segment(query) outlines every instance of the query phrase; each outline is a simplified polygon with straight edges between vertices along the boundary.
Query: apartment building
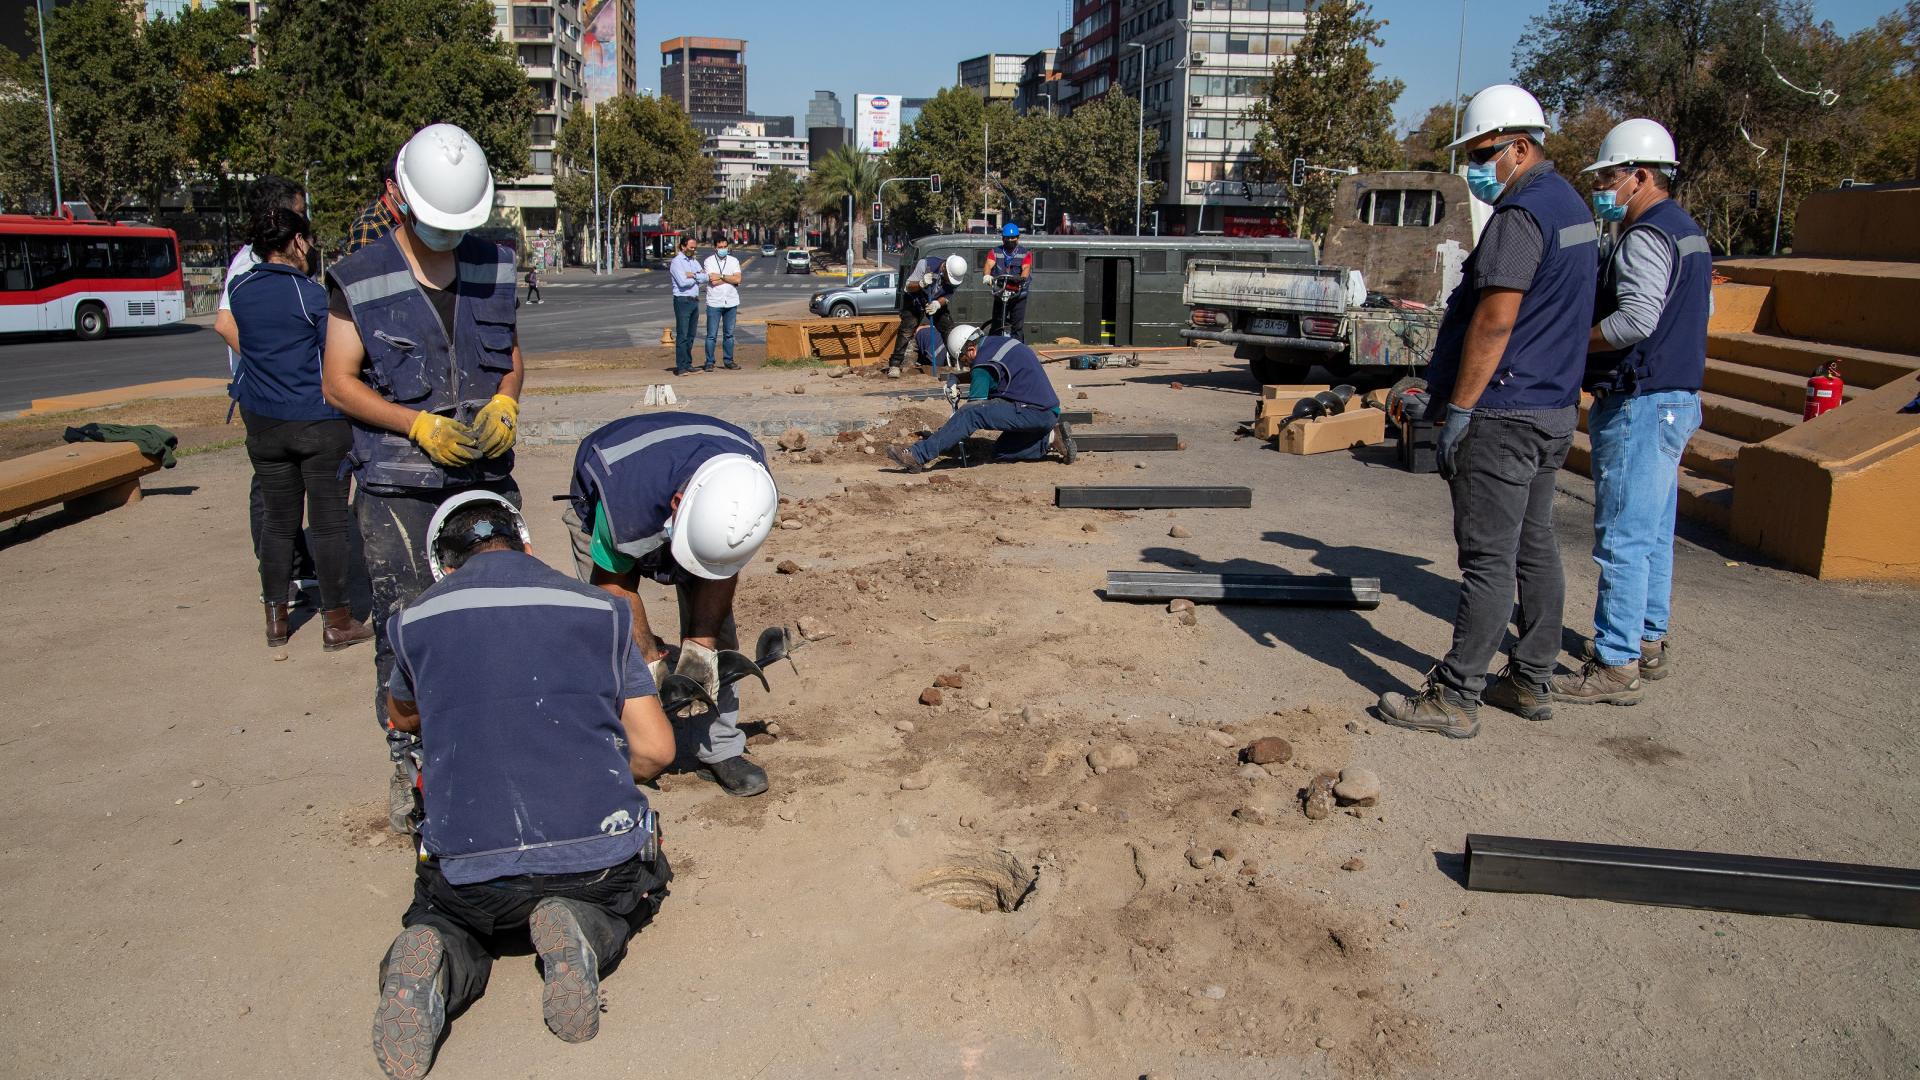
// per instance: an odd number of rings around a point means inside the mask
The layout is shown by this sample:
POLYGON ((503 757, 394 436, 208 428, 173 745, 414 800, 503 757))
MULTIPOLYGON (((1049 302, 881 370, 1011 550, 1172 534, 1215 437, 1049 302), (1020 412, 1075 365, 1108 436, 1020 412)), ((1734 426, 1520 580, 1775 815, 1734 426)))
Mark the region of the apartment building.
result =
MULTIPOLYGON (((1068 0, 1069 28, 1062 32, 1057 53, 1061 99, 1055 103, 1060 112, 1069 113, 1079 104, 1100 96, 1113 86, 1116 78, 1121 0, 1068 0)), ((1193 0, 1174 0, 1178 2, 1197 2, 1193 0)))
POLYGON ((1023 61, 1020 82, 1014 101, 1015 110, 1023 114, 1035 111, 1058 112, 1057 100, 1061 88, 1060 75, 1057 65, 1059 49, 1045 49, 1031 55, 1023 61))
POLYGON ((803 180, 809 172, 809 139, 771 133, 766 122, 756 120, 742 122, 706 138, 702 153, 714 163, 714 186, 708 197, 711 202, 738 200, 757 182, 779 168, 803 180))
POLYGON ((991 53, 960 61, 957 66, 957 85, 970 90, 990 103, 998 101, 1012 103, 1018 95, 1028 58, 1026 54, 1003 54, 991 53))
MULTIPOLYGON (((513 47, 515 57, 529 79, 536 101, 531 133, 528 174, 510 181, 496 177, 497 219, 489 225, 497 229, 511 228, 519 234, 523 251, 528 237, 553 237, 563 230, 554 185, 557 169, 555 146, 561 126, 588 91, 581 45, 584 34, 579 0, 515 0, 495 5, 496 33, 513 47)), ((626 5, 631 11, 631 0, 605 0, 626 5)))

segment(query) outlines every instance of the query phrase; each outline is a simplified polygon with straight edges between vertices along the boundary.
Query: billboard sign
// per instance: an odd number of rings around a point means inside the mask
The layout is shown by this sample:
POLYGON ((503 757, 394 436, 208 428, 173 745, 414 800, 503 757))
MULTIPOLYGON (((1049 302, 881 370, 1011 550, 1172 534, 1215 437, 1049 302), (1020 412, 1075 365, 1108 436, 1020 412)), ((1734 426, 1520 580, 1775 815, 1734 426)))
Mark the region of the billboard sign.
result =
POLYGON ((581 9, 583 32, 580 42, 584 96, 589 104, 596 105, 611 99, 619 93, 618 0, 586 0, 581 9))
POLYGON ((900 137, 900 100, 897 95, 877 94, 856 94, 856 137, 860 148, 867 153, 884 153, 897 145, 900 137))

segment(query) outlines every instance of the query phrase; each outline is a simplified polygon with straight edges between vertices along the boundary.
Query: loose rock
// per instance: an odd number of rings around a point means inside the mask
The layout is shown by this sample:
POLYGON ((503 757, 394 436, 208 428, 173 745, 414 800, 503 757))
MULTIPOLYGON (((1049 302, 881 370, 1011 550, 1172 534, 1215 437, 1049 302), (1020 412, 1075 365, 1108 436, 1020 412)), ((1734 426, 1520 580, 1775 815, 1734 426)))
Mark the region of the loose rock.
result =
POLYGON ((797 451, 805 449, 807 442, 807 435, 805 431, 797 427, 790 427, 778 438, 778 445, 783 449, 790 451, 797 451))
POLYGON ((826 455, 824 451, 815 449, 809 456, 808 459, 812 464, 823 464, 826 460, 826 455))
POLYGON ((1342 870, 1350 872, 1356 872, 1364 870, 1366 867, 1365 861, 1357 856, 1348 860, 1341 865, 1342 870))
POLYGON ((1168 603, 1168 611, 1172 613, 1178 613, 1184 611, 1190 611, 1194 610, 1196 606, 1192 600, 1186 599, 1174 599, 1168 603))
POLYGON ((964 688, 966 684, 964 673, 948 673, 937 676, 933 683, 935 687, 950 688, 964 688))
POLYGON ((900 779, 899 786, 901 790, 923 790, 931 786, 932 779, 926 772, 919 772, 900 779))
POLYGON ((916 726, 913 721, 907 720, 899 720, 893 725, 896 730, 904 734, 911 734, 916 730, 916 726))
POLYGON ((1081 531, 1085 533, 1093 533, 1098 532, 1097 524, 1090 522, 1082 523, 1081 531))
POLYGON ((1286 739, 1275 737, 1263 737, 1252 742, 1241 752, 1244 760, 1256 765, 1263 765, 1288 762, 1292 755, 1292 747, 1286 739))
POLYGON ((776 567, 777 574, 790 575, 800 573, 802 568, 798 563, 792 560, 782 560, 776 567))
POLYGON ((1225 989, 1217 985, 1211 985, 1190 990, 1191 996, 1208 1000, 1223 1000, 1226 995, 1225 989))
POLYGON ((1381 784, 1376 774, 1366 768, 1350 767, 1341 771, 1338 781, 1332 791, 1342 806, 1377 806, 1381 789, 1381 784))
POLYGON ((203 780, 197 779, 190 782, 190 787, 196 789, 202 788, 205 786, 203 780))
POLYGON ((986 697, 976 697, 971 700, 970 704, 974 709, 984 711, 991 708, 991 700, 986 697))
POLYGON ((271 658, 274 662, 283 662, 289 660, 289 653, 284 649, 274 651, 271 658))
POLYGON ((1336 1044, 1335 1040, 1330 1037, 1322 1037, 1316 1040, 1316 1045, 1319 1049, 1326 1050, 1334 1048, 1336 1044))
POLYGON ((1077 400, 1088 400, 1089 396, 1087 392, 1083 391, 1079 391, 1076 395, 1077 400))
POLYGON ((995 536, 996 542, 1002 544, 1012 544, 1017 541, 1017 537, 1012 533, 1008 531, 998 531, 995 536))
POLYGON ((1265 808, 1253 805, 1248 805, 1237 808, 1232 812, 1232 816, 1248 824, 1255 825, 1264 825, 1269 823, 1270 816, 1265 808))
POLYGON ((869 445, 864 445, 860 447, 860 453, 867 455, 871 455, 875 454, 875 450, 873 446, 869 445))
POLYGON ((1195 869, 1208 869, 1212 866, 1213 850, 1196 846, 1188 849, 1185 854, 1188 862, 1195 869))
POLYGON ((1098 774, 1113 770, 1134 768, 1140 763, 1137 751, 1131 746, 1121 743, 1117 743, 1096 747, 1088 756, 1088 762, 1098 774))
POLYGON ((810 616, 803 616, 798 619, 796 624, 798 631, 805 640, 812 641, 832 636, 832 630, 820 619, 810 616))
POLYGON ((943 704, 943 694, 938 688, 929 688, 922 691, 919 697, 919 703, 928 706, 939 706, 943 704))
POLYGON ((1215 730, 1210 730, 1205 733, 1206 740, 1223 749, 1233 747, 1237 741, 1234 736, 1226 732, 1215 730))
POLYGON ((1191 609, 1180 611, 1175 617, 1175 621, 1181 625, 1186 626, 1193 626, 1197 625, 1197 612, 1191 609))
POLYGON ((1257 765, 1249 764, 1242 764, 1236 772, 1236 777, 1243 780, 1258 782, 1269 779, 1270 775, 1266 770, 1257 765))
POLYGON ((1179 525, 1175 525, 1170 528, 1168 532, 1168 537, 1182 539, 1189 538, 1193 535, 1186 527, 1179 525))
POLYGON ((1330 816, 1334 807, 1333 787, 1337 778, 1331 773, 1320 773, 1309 783, 1303 806, 1305 816, 1313 820, 1322 820, 1330 816))
POLYGON ((779 527, 785 530, 799 530, 804 528, 804 524, 797 519, 791 518, 782 520, 779 524, 779 527))

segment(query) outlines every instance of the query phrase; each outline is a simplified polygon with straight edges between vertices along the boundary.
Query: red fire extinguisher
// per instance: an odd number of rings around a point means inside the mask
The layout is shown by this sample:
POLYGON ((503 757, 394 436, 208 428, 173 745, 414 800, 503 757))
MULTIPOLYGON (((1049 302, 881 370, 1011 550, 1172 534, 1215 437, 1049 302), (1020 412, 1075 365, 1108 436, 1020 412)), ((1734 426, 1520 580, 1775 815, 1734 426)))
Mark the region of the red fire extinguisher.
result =
POLYGON ((1842 404, 1845 385, 1839 374, 1839 360, 1832 360, 1817 369, 1807 382, 1803 421, 1810 420, 1842 404))

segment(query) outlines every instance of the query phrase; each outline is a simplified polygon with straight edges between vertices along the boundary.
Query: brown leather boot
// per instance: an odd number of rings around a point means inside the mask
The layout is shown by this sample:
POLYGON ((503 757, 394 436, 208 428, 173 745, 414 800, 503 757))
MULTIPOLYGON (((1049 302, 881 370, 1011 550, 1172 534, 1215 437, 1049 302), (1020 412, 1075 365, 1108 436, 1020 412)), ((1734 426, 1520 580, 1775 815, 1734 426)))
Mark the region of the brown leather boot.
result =
POLYGON ((285 602, 268 602, 264 604, 266 625, 265 631, 267 644, 271 647, 278 647, 286 645, 290 636, 289 604, 285 602))
POLYGON ((343 606, 323 611, 323 649, 328 652, 340 650, 372 638, 374 632, 369 625, 355 622, 348 607, 343 606))

